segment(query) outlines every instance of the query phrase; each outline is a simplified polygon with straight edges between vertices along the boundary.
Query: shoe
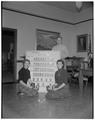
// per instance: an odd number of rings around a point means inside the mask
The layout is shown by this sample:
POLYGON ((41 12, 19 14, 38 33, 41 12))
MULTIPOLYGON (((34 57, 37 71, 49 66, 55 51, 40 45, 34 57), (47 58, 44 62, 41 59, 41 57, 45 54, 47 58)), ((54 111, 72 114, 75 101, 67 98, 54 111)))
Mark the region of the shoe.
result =
POLYGON ((20 92, 16 93, 19 95, 22 95, 23 97, 24 93, 20 92))
POLYGON ((20 95, 24 96, 23 95, 25 94, 21 92, 20 95))

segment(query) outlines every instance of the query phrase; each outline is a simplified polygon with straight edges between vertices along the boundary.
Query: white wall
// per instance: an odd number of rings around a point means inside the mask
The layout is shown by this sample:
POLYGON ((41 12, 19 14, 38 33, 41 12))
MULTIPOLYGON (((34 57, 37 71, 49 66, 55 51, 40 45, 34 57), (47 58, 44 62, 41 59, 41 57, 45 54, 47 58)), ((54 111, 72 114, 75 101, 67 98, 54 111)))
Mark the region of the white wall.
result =
POLYGON ((93 9, 92 8, 88 8, 81 11, 82 12, 77 12, 77 13, 73 15, 74 19, 74 21, 75 23, 86 20, 91 19, 93 19, 93 9))
MULTIPOLYGON (((75 49, 77 49, 76 46, 77 48, 76 44, 77 46, 76 40, 77 38, 76 37, 77 35, 88 34, 89 35, 90 33, 92 42, 93 42, 93 37, 92 39, 93 33, 93 28, 92 30, 93 26, 93 21, 91 21, 93 20, 89 21, 79 24, 75 26, 76 28, 75 36, 74 39, 75 37, 73 44, 74 42, 75 49)), ((76 52, 76 54, 74 55, 79 56, 86 57, 87 56, 87 52, 76 52)), ((89 37, 88 38, 89 40, 89 37)))
POLYGON ((74 22, 73 15, 73 13, 71 12, 66 11, 62 10, 62 9, 47 5, 41 2, 32 2, 34 1, 30 2, 14 2, 10 1, 12 2, 5 2, 3 3, 3 7, 7 8, 11 8, 11 9, 23 11, 34 14, 42 16, 51 18, 56 19, 57 19, 69 22, 71 23, 74 22))
MULTIPOLYGON (((52 31, 59 32, 61 33, 63 37, 64 43, 67 47, 69 51, 69 55, 72 56, 76 55, 77 56, 86 56, 86 52, 84 53, 77 53, 76 46, 77 45, 76 40, 77 42, 76 36, 82 34, 91 33, 92 35, 92 21, 90 21, 75 25, 71 25, 63 23, 53 21, 44 19, 31 16, 18 13, 10 11, 4 10, 3 11, 3 27, 5 27, 17 29, 17 59, 20 59, 20 56, 24 55, 26 51, 31 50, 35 50, 36 48, 36 29, 40 29, 52 31)), ((47 6, 47 7, 44 5, 39 3, 37 4, 33 4, 32 7, 32 13, 42 15, 42 16, 46 16, 52 18, 60 19, 72 22, 73 21, 80 22, 78 21, 83 20, 91 18, 91 11, 86 13, 86 11, 84 11, 75 15, 76 14, 69 13, 59 9, 52 7, 47 6), (59 14, 60 13, 62 14, 59 14)), ((12 8, 17 9, 19 8, 20 10, 20 6, 15 5, 14 3, 14 6, 12 2, 12 4, 7 3, 9 4, 5 4, 4 7, 12 8)), ((22 11, 24 9, 25 11, 25 7, 21 7, 22 11)), ((17 65, 17 70, 19 70, 19 65, 17 65)), ((30 6, 28 7, 29 3, 27 6, 28 11, 30 7, 30 6)))
MULTIPOLYGON (((70 53, 70 55, 71 57, 73 53, 72 52, 72 47, 73 43, 72 43, 74 31, 73 33, 73 26, 71 25, 64 24, 57 22, 52 21, 43 19, 30 16, 17 13, 11 12, 12 11, 3 10, 3 27, 5 27, 17 29, 17 59, 20 59, 20 56, 24 55, 26 51, 31 50, 37 49, 36 48, 36 29, 40 29, 52 31, 58 32, 62 33, 64 39, 64 43, 67 47, 70 53)), ((19 68, 19 64, 17 67, 17 71, 19 68)))
MULTIPOLYGON (((87 34, 91 34, 91 39, 93 43, 93 36, 92 38, 93 34, 93 20, 89 20, 91 21, 87 21, 79 24, 76 24, 74 27, 75 31, 74 29, 75 33, 75 35, 73 41, 73 49, 74 47, 73 52, 75 56, 87 57, 87 52, 77 52, 77 45, 76 47, 77 43, 77 40, 76 42, 77 38, 77 35, 87 34)), ((93 19, 93 9, 91 8, 89 8, 87 9, 75 14, 74 17, 76 23, 82 21, 88 20, 89 19, 93 19)))

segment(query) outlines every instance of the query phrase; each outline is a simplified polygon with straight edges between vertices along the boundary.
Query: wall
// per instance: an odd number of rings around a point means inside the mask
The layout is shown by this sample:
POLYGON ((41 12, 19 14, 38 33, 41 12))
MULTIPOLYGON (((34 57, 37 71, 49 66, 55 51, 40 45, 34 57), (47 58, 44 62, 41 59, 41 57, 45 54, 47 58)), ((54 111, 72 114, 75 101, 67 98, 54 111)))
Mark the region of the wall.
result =
MULTIPOLYGON (((75 38, 73 44, 74 42, 75 49, 77 49, 76 46, 77 48, 76 44, 77 46, 76 40, 77 38, 76 37, 78 36, 76 35, 88 34, 89 35, 90 33, 92 42, 93 42, 93 21, 91 21, 93 20, 89 21, 76 25, 76 33, 75 31, 76 36, 73 38, 75 38)), ((78 56, 86 57, 87 56, 87 52, 78 52, 74 51, 76 52, 75 55, 78 56)), ((88 38, 89 40, 89 37, 88 38)))
POLYGON ((74 14, 73 18, 74 16, 74 22, 77 23, 81 21, 84 21, 89 19, 93 19, 93 9, 92 8, 89 8, 85 9, 80 12, 78 12, 75 14, 74 14))
MULTIPOLYGON (((24 55, 26 51, 31 50, 35 50, 36 48, 36 30, 37 28, 45 30, 53 31, 62 33, 64 41, 64 43, 67 47, 70 52, 70 56, 72 56, 73 52, 72 54, 72 47, 73 43, 72 43, 74 31, 73 33, 73 26, 71 25, 63 24, 58 22, 50 21, 52 20, 47 20, 30 16, 17 13, 15 13, 11 11, 3 10, 3 27, 5 27, 17 29, 17 59, 20 59, 20 56, 24 55), (68 42, 69 41, 71 42, 68 42)), ((17 65, 17 70, 19 69, 19 65, 17 65)))
MULTIPOLYGON (((20 56, 24 55, 26 51, 31 50, 35 50, 36 48, 36 29, 40 29, 52 31, 59 32, 62 34, 64 43, 67 47, 69 51, 69 56, 85 56, 86 58, 86 52, 84 53, 77 53, 76 48, 76 36, 82 34, 87 33, 91 33, 92 35, 92 21, 89 21, 81 23, 76 25, 72 25, 58 22, 46 19, 44 19, 27 15, 22 14, 11 11, 5 10, 3 10, 3 27, 5 27, 17 29, 17 59, 20 59, 20 56)), ((86 11, 83 11, 80 13, 73 14, 73 13, 66 12, 62 10, 56 8, 43 5, 44 4, 36 3, 38 4, 33 4, 31 8, 32 8, 32 13, 48 17, 53 18, 64 20, 71 22, 78 22, 81 20, 85 20, 90 18, 93 16, 90 9, 90 13, 88 9, 86 13, 86 11)), ((17 9, 19 8, 19 9, 24 11, 25 9, 25 7, 19 5, 19 6, 13 3, 10 4, 8 3, 3 6, 5 7, 17 9)), ((28 7, 29 3, 27 6, 28 11, 30 12, 30 6, 28 7)), ((20 67, 18 64, 17 67, 17 71, 18 71, 20 67)))
POLYGON ((75 14, 74 17, 76 23, 81 21, 85 21, 75 25, 74 26, 75 31, 74 29, 75 33, 75 35, 73 41, 73 52, 75 56, 87 57, 85 56, 87 56, 87 52, 77 52, 77 45, 76 47, 77 43, 77 40, 76 42, 77 36, 77 35, 86 34, 91 34, 91 39, 93 43, 93 19, 92 21, 93 17, 93 9, 91 8, 89 8, 87 9, 75 14), (88 20, 90 21, 87 21, 84 20, 88 20), (90 20, 88 19, 92 19, 90 20))
POLYGON ((41 16, 47 17, 55 19, 64 20, 62 21, 70 22, 70 23, 74 22, 73 15, 73 13, 71 12, 66 11, 62 10, 62 9, 47 5, 41 2, 14 2, 10 1, 12 2, 3 2, 3 7, 8 8, 10 8, 16 10, 25 11, 26 13, 26 10, 28 14, 29 13, 35 14, 41 16))

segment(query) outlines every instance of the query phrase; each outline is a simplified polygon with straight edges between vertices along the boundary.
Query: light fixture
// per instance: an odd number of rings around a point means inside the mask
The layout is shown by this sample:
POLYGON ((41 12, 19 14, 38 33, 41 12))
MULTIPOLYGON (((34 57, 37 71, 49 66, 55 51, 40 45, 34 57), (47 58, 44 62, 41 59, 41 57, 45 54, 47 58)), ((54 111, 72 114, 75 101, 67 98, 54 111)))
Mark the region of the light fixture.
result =
POLYGON ((79 2, 75 2, 77 10, 79 11, 77 12, 80 12, 82 8, 83 4, 82 2, 78 1, 79 2))

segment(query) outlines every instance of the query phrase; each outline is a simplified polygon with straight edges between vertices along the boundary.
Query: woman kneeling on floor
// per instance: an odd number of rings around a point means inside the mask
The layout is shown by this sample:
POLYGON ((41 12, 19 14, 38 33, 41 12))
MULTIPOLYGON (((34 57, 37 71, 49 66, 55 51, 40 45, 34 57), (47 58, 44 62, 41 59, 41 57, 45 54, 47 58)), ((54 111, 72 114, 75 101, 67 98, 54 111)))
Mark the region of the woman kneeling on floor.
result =
POLYGON ((23 66, 19 72, 19 80, 18 89, 19 91, 17 92, 21 95, 25 95, 24 94, 28 96, 37 96, 38 94, 38 87, 35 87, 35 84, 31 82, 30 76, 30 72, 28 68, 29 68, 30 62, 28 59, 25 59, 23 65, 23 66))
POLYGON ((46 98, 51 99, 62 99, 66 97, 70 96, 69 87, 67 84, 68 82, 67 77, 68 79, 68 75, 67 72, 64 68, 64 62, 62 60, 58 60, 57 63, 58 72, 57 70, 55 73, 55 84, 52 86, 48 86, 47 89, 48 93, 46 94, 46 98))

